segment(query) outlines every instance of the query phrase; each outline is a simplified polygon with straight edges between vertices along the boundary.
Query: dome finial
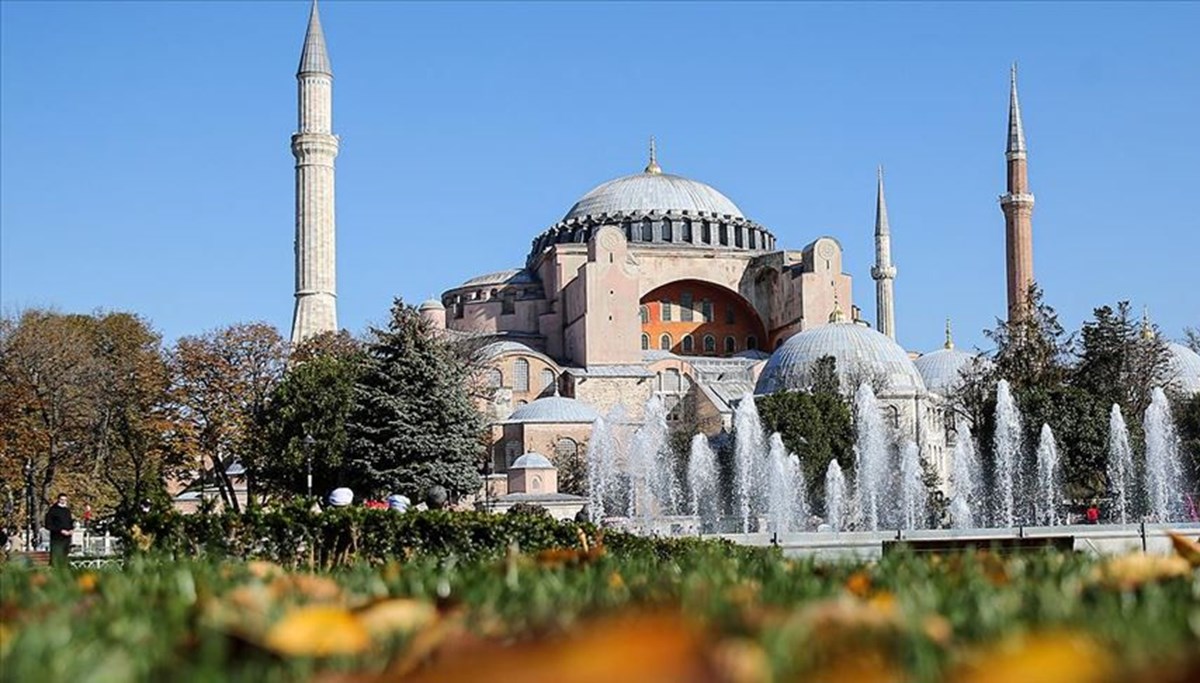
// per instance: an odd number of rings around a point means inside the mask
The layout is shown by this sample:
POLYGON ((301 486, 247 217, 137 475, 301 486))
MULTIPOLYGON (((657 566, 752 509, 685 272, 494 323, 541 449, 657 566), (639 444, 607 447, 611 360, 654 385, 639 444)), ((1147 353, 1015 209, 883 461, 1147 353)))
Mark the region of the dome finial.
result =
POLYGON ((844 313, 840 307, 837 291, 835 286, 834 293, 834 304, 833 309, 829 317, 829 323, 840 323, 845 322, 845 317, 844 313))
POLYGON ((945 337, 944 348, 949 350, 954 348, 954 343, 952 338, 951 323, 951 319, 947 316, 945 327, 945 337))
POLYGON ((1144 305, 1143 309, 1141 330, 1142 338, 1145 340, 1149 341, 1154 339, 1155 335, 1149 319, 1148 310, 1148 306, 1144 305))
POLYGON ((649 161, 644 170, 644 173, 651 174, 662 174, 662 170, 657 162, 656 155, 656 144, 654 136, 651 136, 649 142, 649 161))

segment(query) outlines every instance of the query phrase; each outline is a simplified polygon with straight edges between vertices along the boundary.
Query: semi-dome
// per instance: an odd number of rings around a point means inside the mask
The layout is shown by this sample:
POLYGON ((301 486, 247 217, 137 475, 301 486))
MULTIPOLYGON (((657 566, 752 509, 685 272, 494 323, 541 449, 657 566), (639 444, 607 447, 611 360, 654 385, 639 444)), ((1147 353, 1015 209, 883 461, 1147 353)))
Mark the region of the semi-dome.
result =
POLYGON ((945 396, 952 392, 961 385, 963 369, 969 367, 976 357, 974 354, 949 347, 924 354, 916 359, 913 364, 921 375, 927 389, 945 396))
POLYGON ((534 469, 553 468, 554 466, 546 456, 535 452, 528 452, 518 457, 509 467, 508 470, 521 469, 534 469))
POLYGON ((726 196, 714 188, 702 182, 671 174, 644 172, 611 180, 596 187, 580 198, 564 216, 563 220, 608 214, 659 212, 687 212, 692 215, 703 214, 744 218, 739 208, 726 196))
POLYGON ((1169 341, 1167 345, 1169 353, 1169 370, 1171 386, 1188 394, 1200 393, 1200 355, 1183 345, 1169 341))
POLYGON ((431 298, 421 303, 418 309, 419 311, 440 310, 445 310, 445 307, 439 300, 431 298))
POLYGON ((588 404, 574 399, 557 396, 548 396, 533 401, 516 409, 505 422, 512 423, 580 423, 589 424, 593 422, 599 417, 599 413, 588 404))
POLYGON ((813 383, 812 370, 815 362, 826 356, 836 359, 838 376, 844 392, 853 392, 858 384, 878 378, 885 383, 885 393, 924 392, 925 385, 921 375, 902 347, 889 337, 871 328, 851 322, 835 322, 795 334, 775 351, 762 370, 755 390, 756 394, 767 394, 782 390, 808 390, 813 383))

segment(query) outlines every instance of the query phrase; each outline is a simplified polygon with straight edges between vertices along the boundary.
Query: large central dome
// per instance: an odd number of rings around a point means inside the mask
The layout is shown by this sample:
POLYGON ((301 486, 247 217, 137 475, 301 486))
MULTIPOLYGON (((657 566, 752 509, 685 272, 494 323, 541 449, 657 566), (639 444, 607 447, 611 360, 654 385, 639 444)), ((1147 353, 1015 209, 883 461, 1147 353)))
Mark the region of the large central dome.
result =
POLYGON ((714 188, 704 183, 675 175, 651 172, 643 172, 608 181, 591 190, 575 203, 562 220, 607 214, 685 211, 692 215, 703 214, 744 218, 739 208, 726 196, 714 188))

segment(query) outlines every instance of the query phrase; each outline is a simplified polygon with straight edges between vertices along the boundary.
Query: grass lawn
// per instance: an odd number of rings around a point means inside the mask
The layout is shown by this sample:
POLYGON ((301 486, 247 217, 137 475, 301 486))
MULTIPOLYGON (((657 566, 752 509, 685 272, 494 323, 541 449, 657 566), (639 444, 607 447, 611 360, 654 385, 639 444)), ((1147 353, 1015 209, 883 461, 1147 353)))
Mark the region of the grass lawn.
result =
POLYGON ((482 681, 567 682, 766 681, 1192 681, 1200 679, 1200 553, 1183 545, 1174 557, 1126 556, 1104 560, 1076 554, 889 556, 872 563, 826 563, 787 560, 775 552, 699 543, 674 553, 639 551, 608 552, 583 538, 573 547, 469 560, 428 556, 309 574, 261 561, 177 561, 146 556, 132 557, 122 569, 64 572, 0 566, 0 679, 7 681, 482 681))

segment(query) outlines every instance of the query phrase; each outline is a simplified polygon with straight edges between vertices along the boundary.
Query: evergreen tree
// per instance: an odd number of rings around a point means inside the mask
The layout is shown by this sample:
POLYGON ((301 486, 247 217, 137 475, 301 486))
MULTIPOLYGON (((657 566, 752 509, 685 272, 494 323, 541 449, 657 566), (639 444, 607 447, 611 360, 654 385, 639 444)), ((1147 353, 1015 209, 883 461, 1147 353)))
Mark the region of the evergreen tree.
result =
POLYGON ((808 499, 815 507, 824 508, 825 474, 830 462, 836 458, 844 471, 852 471, 854 466, 854 431, 851 411, 846 399, 841 395, 835 359, 827 356, 813 363, 813 389, 811 393, 798 391, 781 391, 757 399, 757 405, 764 428, 768 433, 779 432, 788 451, 799 456, 808 491, 808 499))
POLYGON ((346 422, 354 402, 354 388, 361 366, 362 352, 357 343, 346 333, 325 333, 305 342, 292 352, 288 369, 279 385, 275 388, 255 425, 257 447, 254 456, 247 464, 265 492, 281 494, 301 494, 307 491, 307 475, 311 461, 314 494, 320 495, 346 483, 343 465, 347 442, 346 422))
POLYGON ((396 299, 387 329, 371 328, 361 371, 355 385, 353 405, 346 426, 348 441, 345 467, 360 496, 399 492, 417 500, 428 488, 440 484, 455 497, 476 491, 482 485, 477 466, 483 453, 483 420, 468 396, 469 366, 446 339, 434 333, 416 310, 396 299))
POLYGON ((1094 309, 1094 320, 1085 323, 1081 331, 1079 349, 1079 362, 1072 374, 1072 384, 1089 393, 1104 405, 1119 404, 1126 416, 1141 416, 1148 407, 1152 390, 1163 385, 1168 379, 1169 353, 1165 341, 1143 322, 1141 326, 1131 314, 1129 302, 1118 302, 1116 309, 1106 306, 1094 309))
POLYGON ((1029 314, 1014 321, 999 320, 995 329, 985 330, 985 334, 996 346, 994 361, 995 374, 1008 380, 1014 390, 1019 391, 1028 387, 1046 387, 1061 385, 1068 377, 1072 340, 1065 333, 1055 310, 1044 302, 1042 291, 1035 283, 1028 290, 1025 309, 1029 314))

